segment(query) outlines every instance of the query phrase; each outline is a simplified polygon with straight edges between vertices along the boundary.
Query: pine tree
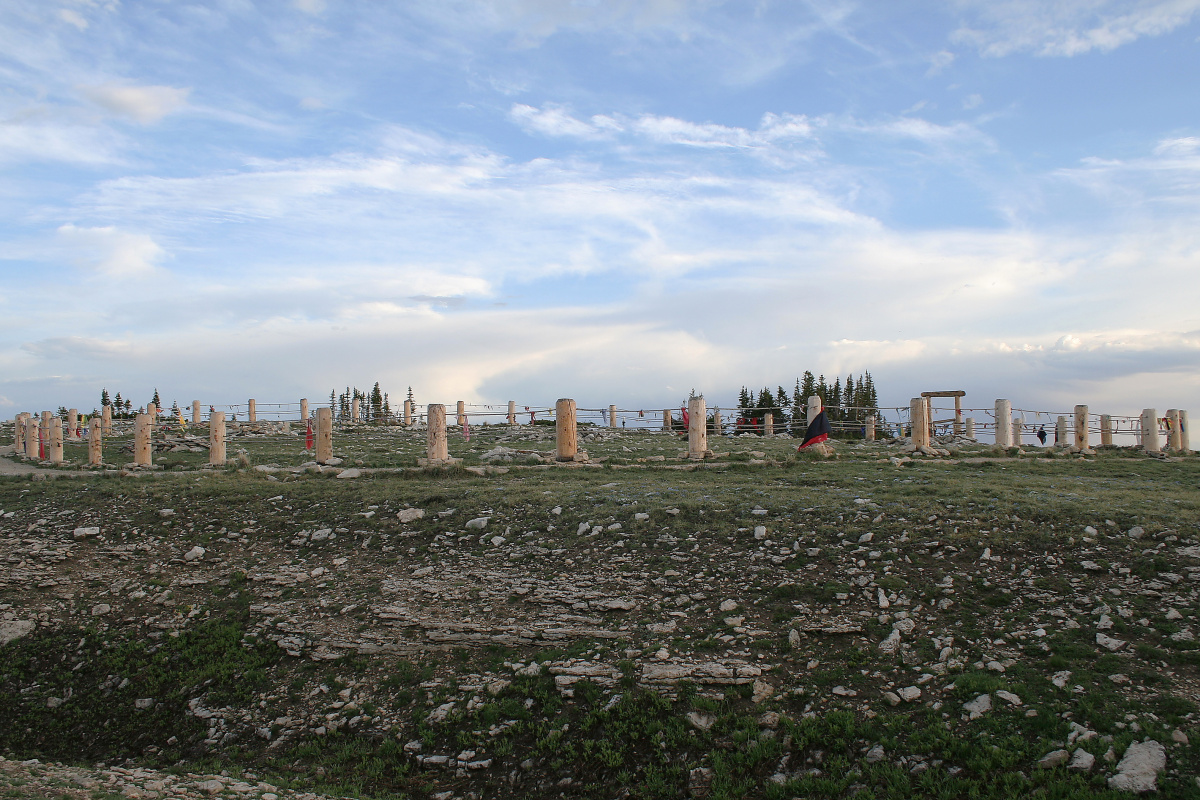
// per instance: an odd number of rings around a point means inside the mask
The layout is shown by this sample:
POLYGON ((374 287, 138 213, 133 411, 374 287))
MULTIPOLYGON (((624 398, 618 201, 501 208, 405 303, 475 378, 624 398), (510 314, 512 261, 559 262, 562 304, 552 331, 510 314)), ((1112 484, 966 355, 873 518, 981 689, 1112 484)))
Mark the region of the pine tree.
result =
MULTIPOLYGON (((792 399, 792 406, 790 418, 790 429, 793 436, 802 435, 804 431, 803 428, 805 422, 806 408, 804 398, 802 394, 800 379, 797 377, 792 399)), ((805 373, 810 379, 812 373, 805 373)))
POLYGON ((828 385, 826 383, 824 375, 820 373, 815 389, 816 394, 821 398, 822 406, 828 405, 830 394, 828 385))
POLYGON ((391 419, 391 412, 388 393, 383 393, 382 414, 386 421, 391 419))
POLYGON ((111 400, 106 388, 102 389, 101 402, 101 406, 107 406, 111 405, 111 400))
POLYGON ((372 417, 379 416, 383 411, 384 401, 382 392, 378 380, 372 389, 370 398, 371 404, 372 417))
POLYGON ((161 410, 161 402, 157 388, 155 388, 153 398, 151 402, 154 404, 156 410, 161 410))
POLYGON ((800 382, 800 393, 802 398, 806 400, 810 397, 817 393, 817 386, 816 381, 811 371, 805 371, 800 382))

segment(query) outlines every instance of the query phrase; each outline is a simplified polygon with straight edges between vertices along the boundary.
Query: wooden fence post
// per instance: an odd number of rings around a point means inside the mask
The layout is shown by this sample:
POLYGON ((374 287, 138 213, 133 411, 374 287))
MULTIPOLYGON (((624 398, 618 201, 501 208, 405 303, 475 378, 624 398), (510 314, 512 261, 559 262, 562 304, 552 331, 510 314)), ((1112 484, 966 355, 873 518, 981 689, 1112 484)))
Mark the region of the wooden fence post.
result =
POLYGON ((427 408, 427 465, 434 466, 443 464, 449 460, 448 445, 446 429, 446 408, 444 404, 430 404, 427 408))
POLYGON ((911 435, 911 442, 915 448, 930 447, 930 441, 927 398, 920 397, 910 399, 911 435))
POLYGON ((508 401, 507 418, 507 424, 511 426, 517 424, 516 415, 516 406, 515 401, 508 401))
POLYGON ((1180 435, 1180 422, 1178 409, 1168 409, 1166 415, 1168 430, 1168 449, 1173 452, 1178 452, 1182 450, 1180 435))
POLYGON ((307 398, 301 398, 300 403, 300 422, 306 422, 309 420, 309 403, 307 398))
POLYGON ((405 427, 410 427, 413 422, 413 401, 406 399, 403 402, 403 423, 405 427))
POLYGON ((689 398, 688 405, 689 422, 688 429, 688 459, 703 459, 709 452, 707 442, 707 412, 705 400, 703 396, 689 398))
POLYGON ((1113 444, 1113 431, 1111 415, 1100 415, 1100 424, 1101 446, 1110 448, 1113 444))
POLYGON ((47 457, 50 462, 54 464, 61 464, 64 460, 62 420, 55 415, 50 421, 47 451, 47 457))
POLYGON ((611 428, 617 428, 616 409, 617 408, 615 404, 610 404, 608 408, 609 426, 611 428))
POLYGON ((315 459, 319 464, 324 464, 333 458, 333 415, 332 408, 324 407, 319 407, 316 412, 316 418, 318 423, 315 441, 315 459))
POLYGON ((30 414, 26 416, 25 436, 26 456, 32 459, 40 459, 39 444, 39 425, 37 416, 30 414))
POLYGON ((135 428, 134 449, 133 453, 135 466, 149 466, 152 462, 151 433, 152 429, 151 414, 143 413, 135 416, 135 428))
POLYGON ((78 414, 78 410, 74 408, 68 410, 67 419, 67 436, 72 439, 78 438, 79 433, 78 414))
POLYGON ((867 417, 865 424, 865 437, 866 441, 875 441, 875 416, 872 414, 867 417))
POLYGON ((973 439, 975 438, 975 420, 972 416, 965 418, 965 433, 966 437, 973 439))
POLYGON ((1074 447, 1079 451, 1089 449, 1089 434, 1088 427, 1089 407, 1086 405, 1075 405, 1073 410, 1074 418, 1074 447))
POLYGON ((556 457, 558 461, 574 461, 578 451, 576 416, 576 402, 571 399, 559 399, 556 403, 556 457))
POLYGON ((100 466, 103 462, 102 443, 103 441, 101 428, 98 424, 92 423, 89 427, 88 450, 88 464, 94 466, 100 466))
POLYGON ((463 427, 467 422, 465 407, 465 401, 457 401, 456 416, 456 423, 459 427, 463 427))
POLYGON ((773 412, 765 412, 763 418, 763 423, 762 434, 764 437, 773 434, 774 430, 773 412))
POLYGON ((1159 452, 1161 448, 1160 443, 1156 409, 1151 408, 1143 409, 1140 419, 1142 446, 1146 452, 1159 452))
POLYGON ((14 418, 14 453, 19 456, 23 454, 24 450, 24 440, 25 418, 27 415, 23 412, 18 412, 14 418))
POLYGON ((995 404, 995 444, 1002 449, 1006 449, 1012 446, 1011 429, 1011 402, 1006 399, 996 399, 995 404))
POLYGON ((716 436, 722 436, 723 432, 721 416, 721 411, 719 407, 714 407, 713 418, 713 428, 712 433, 716 436))
POLYGON ((199 425, 202 419, 201 404, 197 399, 192 402, 192 425, 199 425))
POLYGON ((953 426, 953 433, 956 435, 960 435, 964 432, 961 402, 961 395, 957 395, 954 397, 955 407, 955 412, 953 426))
POLYGON ((672 411, 669 409, 663 409, 663 421, 662 430, 669 431, 672 429, 672 411))
POLYGON ((226 459, 226 433, 225 412, 214 411, 210 414, 209 425, 209 465, 224 466, 226 459))
POLYGON ((106 436, 111 435, 112 431, 112 405, 104 405, 102 408, 101 424, 102 434, 106 436))

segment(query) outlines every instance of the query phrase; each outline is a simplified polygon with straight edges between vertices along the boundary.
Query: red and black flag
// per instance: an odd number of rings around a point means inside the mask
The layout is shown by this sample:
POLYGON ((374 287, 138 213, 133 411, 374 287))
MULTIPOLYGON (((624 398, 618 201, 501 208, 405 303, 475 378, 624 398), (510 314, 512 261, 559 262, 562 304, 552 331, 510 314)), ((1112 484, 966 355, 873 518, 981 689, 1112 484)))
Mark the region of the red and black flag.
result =
POLYGON ((811 421, 807 427, 803 441, 797 450, 801 450, 812 444, 823 442, 827 440, 831 431, 831 427, 824 409, 822 409, 820 413, 811 421))

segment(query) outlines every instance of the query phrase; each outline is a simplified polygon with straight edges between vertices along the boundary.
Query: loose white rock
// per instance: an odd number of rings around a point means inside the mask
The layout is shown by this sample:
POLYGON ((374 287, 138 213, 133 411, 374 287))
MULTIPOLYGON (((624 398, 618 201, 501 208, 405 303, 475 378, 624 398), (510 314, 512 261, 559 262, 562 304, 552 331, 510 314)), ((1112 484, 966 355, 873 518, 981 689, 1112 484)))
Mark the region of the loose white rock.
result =
POLYGON ((1117 774, 1109 778, 1108 783, 1109 788, 1121 791, 1144 793, 1156 790, 1157 773, 1165 769, 1167 760, 1165 748, 1155 740, 1131 743, 1117 766, 1117 774))
POLYGON ((184 560, 189 562, 204 558, 207 551, 203 547, 196 545, 183 555, 184 560))

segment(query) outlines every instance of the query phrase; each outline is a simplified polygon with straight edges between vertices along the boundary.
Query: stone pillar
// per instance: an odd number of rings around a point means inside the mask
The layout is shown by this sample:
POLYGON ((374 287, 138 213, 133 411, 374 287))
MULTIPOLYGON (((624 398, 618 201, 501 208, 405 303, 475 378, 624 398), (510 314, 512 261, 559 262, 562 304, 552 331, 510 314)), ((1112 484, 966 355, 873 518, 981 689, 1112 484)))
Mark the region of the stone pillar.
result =
POLYGON ((965 425, 965 433, 966 437, 973 439, 975 438, 975 421, 973 417, 968 417, 964 419, 965 425))
POLYGON ((911 427, 911 440, 914 447, 930 447, 930 442, 928 412, 928 405, 924 397, 911 398, 910 405, 911 427))
POLYGON ((556 403, 556 457, 558 461, 573 461, 578 453, 576 411, 576 402, 571 399, 559 399, 556 403))
POLYGON ((360 398, 354 397, 352 401, 351 414, 351 418, 353 422, 360 422, 360 398))
POLYGON ((865 439, 868 441, 875 441, 875 415, 868 415, 865 424, 865 439))
POLYGON ((467 424, 467 420, 465 408, 465 401, 457 401, 456 410, 456 422, 459 427, 463 427, 467 424))
POLYGON ((217 466, 224 466, 226 459, 226 433, 225 412, 213 411, 210 416, 209 423, 209 464, 217 466))
POLYGON ((617 428, 616 411, 616 405, 610 404, 608 408, 609 424, 609 428, 617 428))
POLYGON ((25 425, 25 435, 26 457, 33 459, 39 459, 40 455, 39 451, 40 429, 37 417, 30 414, 26 416, 25 425))
POLYGON ((814 395, 807 398, 806 415, 806 425, 811 423, 821 411, 823 407, 820 396, 814 395))
POLYGON ((48 411, 43 411, 40 416, 39 433, 39 459, 44 460, 48 454, 50 420, 52 417, 52 412, 48 411))
POLYGON ((151 433, 152 429, 151 414, 138 414, 135 419, 135 431, 133 457, 135 466, 149 466, 152 462, 151 433))
POLYGON ((403 424, 407 427, 412 425, 413 407, 413 401, 407 399, 403 401, 403 424))
POLYGON ((925 397, 925 410, 926 418, 929 434, 930 443, 932 443, 932 439, 934 432, 934 411, 932 407, 932 397, 925 397))
POLYGON ((719 407, 714 407, 712 432, 716 436, 723 436, 723 431, 721 415, 721 411, 719 407))
POLYGON ((202 420, 202 414, 200 401, 194 400, 192 403, 192 425, 199 425, 202 420))
POLYGON ((1182 449, 1180 439, 1180 430, 1179 409, 1168 409, 1166 415, 1168 426, 1168 449, 1172 452, 1178 452, 1182 449))
POLYGON ((102 444, 103 440, 100 426, 94 423, 89 426, 88 451, 88 464, 94 466, 102 465, 102 444))
POLYGON ((67 420, 67 436, 73 439, 79 437, 78 410, 74 408, 68 409, 67 420))
POLYGON ((315 435, 315 460, 322 465, 333 458, 333 415, 332 408, 324 407, 319 407, 316 412, 317 428, 315 435))
POLYGON ((256 399, 248 399, 247 406, 247 422, 252 423, 257 422, 256 403, 256 399))
POLYGON ((663 409, 663 425, 662 429, 669 432, 672 428, 672 411, 669 409, 663 409))
POLYGON ((774 431, 774 421, 772 412, 765 412, 763 418, 763 422, 762 435, 765 436, 772 435, 774 431))
POLYGON ((690 398, 688 402, 689 423, 688 430, 688 458, 703 459, 708 451, 707 440, 707 415, 706 402, 702 396, 690 398))
POLYGON ((1011 402, 1006 399, 996 399, 995 404, 995 444, 1000 447, 1006 449, 1012 445, 1011 430, 1011 402))
POLYGON ((1108 447, 1113 446, 1113 431, 1111 415, 1100 415, 1100 424, 1101 446, 1108 447))
POLYGON ((146 412, 150 419, 151 429, 152 432, 157 419, 158 409, 154 403, 149 403, 146 408, 146 412))
POLYGON ((1088 425, 1089 419, 1089 409, 1087 405, 1075 405, 1073 410, 1074 422, 1074 447, 1080 450, 1088 449, 1090 445, 1088 425))
POLYGON ((1069 446, 1068 437, 1067 417, 1059 415, 1056 421, 1056 442, 1058 446, 1063 447, 1069 446))
POLYGON ((1188 426, 1188 414, 1187 410, 1180 409, 1179 412, 1180 436, 1180 451, 1185 454, 1190 452, 1190 440, 1188 426))
POLYGON ((955 404, 955 412, 953 426, 953 431, 955 435, 961 435, 963 432, 963 423, 961 403, 961 396, 955 396, 954 400, 955 404))
POLYGON ((449 457, 446 430, 446 409, 444 404, 430 404, 427 409, 427 457, 430 463, 441 463, 447 461, 449 457))
POLYGON ((50 421, 47 451, 47 457, 49 461, 55 464, 60 464, 64 461, 62 419, 53 416, 50 421))
POLYGON ((300 400, 300 421, 306 423, 309 419, 309 403, 306 397, 300 400))
POLYGON ((24 450, 24 437, 25 419, 26 415, 23 411, 15 415, 14 420, 14 453, 18 455, 22 454, 24 450))
POLYGON ((111 435, 112 431, 112 405, 105 405, 102 407, 101 426, 103 435, 111 435))
POLYGON ((1140 420, 1142 445, 1147 452, 1159 452, 1161 448, 1160 444, 1157 419, 1157 410, 1152 408, 1143 409, 1140 420))
POLYGON ((1014 416, 1012 422, 1013 428, 1012 426, 1013 445, 1019 449, 1021 446, 1021 437, 1024 420, 1023 416, 1014 416))
POLYGON ((515 401, 508 401, 507 424, 512 425, 517 425, 516 414, 516 406, 515 401))

